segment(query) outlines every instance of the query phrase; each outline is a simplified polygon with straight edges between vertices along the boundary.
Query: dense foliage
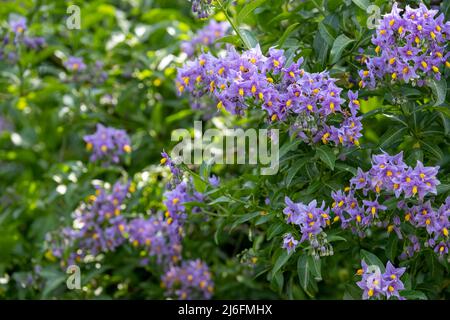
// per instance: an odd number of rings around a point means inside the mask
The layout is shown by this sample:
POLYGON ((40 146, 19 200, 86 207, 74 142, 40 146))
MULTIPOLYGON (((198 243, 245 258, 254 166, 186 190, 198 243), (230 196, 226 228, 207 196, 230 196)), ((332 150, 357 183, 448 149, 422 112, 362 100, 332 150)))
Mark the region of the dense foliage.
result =
POLYGON ((71 1, 22 0, 1 2, 0 13, 0 298, 252 299, 448 299, 450 295, 449 257, 450 201, 450 109, 447 93, 450 58, 447 44, 450 37, 450 1, 324 0, 301 1, 275 0, 199 0, 71 1), (264 175, 265 164, 183 164, 169 154, 178 141, 171 141, 171 132, 182 127, 195 137, 194 121, 201 119, 204 130, 229 128, 279 129, 278 140, 270 135, 271 144, 279 145, 279 168, 275 175, 264 175), (74 264, 81 269, 81 289, 72 288, 65 283, 74 264))

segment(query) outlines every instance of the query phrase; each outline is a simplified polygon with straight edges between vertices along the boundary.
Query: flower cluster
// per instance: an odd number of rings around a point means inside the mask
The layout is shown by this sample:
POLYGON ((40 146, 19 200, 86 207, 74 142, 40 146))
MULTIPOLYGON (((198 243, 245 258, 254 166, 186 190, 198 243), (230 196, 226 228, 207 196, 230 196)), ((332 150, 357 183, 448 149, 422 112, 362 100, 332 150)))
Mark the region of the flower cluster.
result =
POLYGON ((375 226, 387 229, 388 233, 395 232, 399 239, 403 239, 405 232, 407 236, 405 242, 410 242, 400 257, 406 259, 413 256, 421 247, 418 238, 407 229, 403 230, 401 226, 402 220, 413 225, 417 231, 424 228, 429 236, 424 245, 433 248, 435 252, 441 256, 448 253, 450 221, 450 196, 436 211, 430 201, 424 202, 424 197, 429 194, 437 194, 436 186, 441 183, 436 177, 439 167, 425 167, 419 160, 414 168, 404 163, 402 153, 392 156, 386 153, 372 156, 372 166, 370 170, 364 171, 359 168, 355 177, 350 180, 350 186, 342 190, 332 191, 331 196, 333 202, 330 208, 325 209, 324 202, 319 208, 315 199, 308 205, 301 203, 294 203, 286 196, 284 213, 287 217, 287 223, 291 223, 300 227, 301 239, 297 243, 291 235, 284 236, 283 247, 289 251, 294 249, 298 244, 308 239, 314 249, 327 244, 323 228, 330 224, 330 210, 334 215, 333 222, 340 222, 343 229, 349 228, 355 234, 365 238, 368 227, 375 226), (387 212, 388 208, 382 200, 397 199, 397 207, 402 213, 397 212, 394 208, 392 213, 387 212), (362 193, 363 201, 359 199, 358 190, 362 193), (409 199, 412 205, 407 204, 409 199))
POLYGON ((94 162, 98 160, 102 161, 104 164, 115 163, 119 163, 120 156, 126 153, 130 153, 131 151, 130 140, 127 134, 124 130, 121 130, 110 127, 105 127, 101 124, 97 124, 96 132, 92 135, 88 135, 83 138, 86 143, 86 147, 88 151, 93 151, 90 157, 90 161, 94 162))
MULTIPOLYGON (((223 37, 229 29, 229 24, 226 22, 218 22, 214 20, 210 20, 210 22, 206 26, 201 29, 193 36, 191 40, 187 41, 183 41, 181 44, 181 50, 186 53, 188 57, 192 57, 199 48, 209 47, 213 45, 216 40, 223 37)), ((216 47, 220 46, 217 43, 216 47)))
POLYGON ((209 8, 211 4, 212 0, 191 0, 192 4, 191 11, 199 17, 197 18, 203 19, 208 17, 210 8, 209 8))
POLYGON ((267 56, 263 55, 259 47, 254 48, 239 54, 233 47, 228 46, 226 56, 218 58, 208 53, 204 53, 178 70, 177 79, 177 87, 179 94, 188 91, 195 100, 206 95, 212 96, 216 101, 218 109, 224 109, 233 114, 242 115, 249 105, 253 104, 265 110, 268 114, 270 121, 285 121, 288 117, 292 118, 291 134, 295 134, 307 143, 330 142, 346 146, 359 145, 358 140, 361 136, 361 118, 357 116, 359 108, 358 93, 348 92, 349 103, 348 107, 344 107, 344 101, 341 97, 341 90, 336 84, 336 80, 330 77, 327 72, 315 73, 310 73, 301 69, 302 59, 287 66, 283 51, 271 48, 267 56), (341 124, 337 127, 330 124, 331 120, 341 124))
MULTIPOLYGON (((387 207, 379 203, 379 198, 382 193, 386 193, 387 196, 393 195, 398 199, 402 194, 405 199, 416 197, 421 201, 427 193, 436 194, 436 186, 440 183, 436 177, 439 167, 425 167, 419 160, 415 168, 410 167, 403 162, 403 152, 393 156, 386 153, 372 156, 372 168, 366 172, 359 168, 355 177, 350 180, 350 186, 343 191, 342 190, 334 191, 331 195, 333 199, 332 210, 341 222, 343 228, 347 228, 351 223, 354 223, 352 230, 362 236, 364 235, 361 229, 381 220, 380 213, 386 211, 387 207), (356 190, 362 190, 363 195, 367 197, 371 191, 374 195, 374 199, 370 200, 363 200, 361 204, 356 197, 356 190)), ((389 231, 394 231, 402 238, 399 230, 400 220, 399 216, 393 216, 392 223, 388 226, 389 231)))
POLYGON ((317 201, 315 200, 311 201, 308 205, 301 203, 295 203, 288 197, 285 198, 286 208, 282 211, 287 217, 287 222, 296 225, 300 227, 301 237, 299 241, 295 240, 291 234, 287 234, 284 239, 283 247, 289 251, 294 250, 297 245, 307 240, 310 242, 315 254, 324 255, 328 255, 333 254, 327 242, 325 233, 323 232, 323 228, 330 224, 329 208, 325 208, 325 204, 323 201, 320 207, 317 206, 317 201))
POLYGON ((63 250, 68 247, 71 248, 77 247, 76 252, 71 252, 67 263, 78 262, 88 255, 95 255, 105 252, 113 251, 125 241, 128 228, 125 218, 121 214, 121 206, 129 191, 130 185, 129 183, 116 182, 109 193, 105 188, 97 187, 95 194, 90 196, 88 203, 81 205, 74 213, 73 227, 64 228, 60 234, 60 238, 48 236, 47 240, 50 244, 51 255, 58 258, 63 258, 63 250))
POLYGON ((17 61, 19 52, 21 47, 23 47, 29 50, 40 50, 45 44, 45 39, 41 37, 32 37, 26 34, 27 32, 27 23, 26 18, 20 16, 10 18, 7 31, 0 43, 0 60, 6 59, 8 61, 14 63, 17 61))
POLYGON ((86 70, 87 67, 82 58, 78 57, 70 56, 64 64, 64 65, 66 68, 68 70, 72 72, 81 72, 85 70, 86 70))
POLYGON ((104 70, 104 65, 102 61, 96 60, 93 66, 88 66, 81 57, 70 56, 64 63, 64 67, 71 72, 72 76, 72 80, 76 82, 90 82, 96 84, 101 84, 105 82, 108 78, 108 74, 104 70))
MULTIPOLYGON (((136 218, 130 221, 127 228, 130 242, 133 246, 142 248, 148 257, 156 256, 158 265, 159 264, 171 262, 174 263, 180 260, 181 256, 181 244, 183 228, 180 224, 171 222, 158 214, 147 219, 141 218, 136 218)), ((148 264, 148 258, 146 257, 140 263, 144 265, 148 264)))
MULTIPOLYGON (((437 210, 433 209, 430 201, 411 206, 403 202, 398 203, 398 207, 405 212, 404 219, 405 221, 410 223, 418 229, 425 229, 430 238, 423 245, 433 248, 435 252, 441 256, 448 254, 450 243, 449 235, 450 223, 450 195, 442 205, 437 210)), ((410 243, 399 258, 406 259, 413 256, 415 252, 419 251, 421 246, 416 236, 409 237, 410 243)))
POLYGON ((394 81, 402 81, 422 86, 428 78, 440 79, 444 68, 449 66, 447 48, 447 42, 450 35, 450 22, 444 22, 444 14, 437 16, 438 10, 428 10, 424 4, 420 4, 420 8, 414 9, 407 6, 405 10, 399 9, 395 3, 390 13, 385 15, 381 20, 376 33, 372 39, 372 43, 376 46, 375 50, 376 56, 364 59, 367 69, 359 72, 361 78, 360 87, 375 87, 377 79, 382 79, 387 76, 394 81))
POLYGON ((192 190, 190 190, 188 183, 185 181, 181 181, 171 190, 167 190, 164 195, 165 197, 164 203, 167 209, 165 214, 168 219, 168 223, 176 222, 180 224, 183 224, 187 217, 185 205, 184 204, 188 202, 195 202, 193 201, 202 202, 203 200, 203 196, 202 194, 192 190))
POLYGON ((425 167, 419 160, 415 168, 407 166, 403 161, 403 152, 393 156, 383 152, 383 154, 372 156, 372 167, 368 172, 358 169, 357 175, 350 180, 351 186, 357 189, 362 189, 364 194, 373 191, 379 194, 382 190, 392 192, 398 199, 402 193, 406 199, 416 196, 420 199, 423 199, 425 195, 429 193, 436 194, 436 186, 440 184, 436 176, 440 167, 425 167))
POLYGON ((211 278, 211 274, 206 264, 198 259, 196 260, 183 261, 181 266, 171 266, 162 278, 161 286, 166 289, 166 295, 169 297, 185 300, 198 299, 210 299, 214 290, 214 285, 211 278))
POLYGON ((388 300, 392 297, 396 297, 401 300, 405 300, 398 292, 404 290, 404 285, 400 278, 407 268, 395 268, 389 260, 387 264, 385 272, 383 274, 377 265, 367 265, 364 260, 361 262, 362 268, 357 271, 357 275, 362 276, 362 280, 356 283, 363 291, 363 299, 380 299, 385 296, 388 300))

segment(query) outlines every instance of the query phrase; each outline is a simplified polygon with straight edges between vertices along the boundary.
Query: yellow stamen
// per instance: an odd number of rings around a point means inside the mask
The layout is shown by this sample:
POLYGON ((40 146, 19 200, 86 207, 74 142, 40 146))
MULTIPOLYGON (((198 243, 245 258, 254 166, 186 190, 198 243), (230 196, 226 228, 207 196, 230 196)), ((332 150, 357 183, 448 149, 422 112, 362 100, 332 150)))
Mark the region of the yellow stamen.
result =
POLYGON ((130 153, 131 151, 131 147, 129 145, 125 145, 124 144, 123 149, 126 153, 130 153))
POLYGON ((376 214, 376 207, 372 207, 371 210, 371 214, 374 215, 376 214))

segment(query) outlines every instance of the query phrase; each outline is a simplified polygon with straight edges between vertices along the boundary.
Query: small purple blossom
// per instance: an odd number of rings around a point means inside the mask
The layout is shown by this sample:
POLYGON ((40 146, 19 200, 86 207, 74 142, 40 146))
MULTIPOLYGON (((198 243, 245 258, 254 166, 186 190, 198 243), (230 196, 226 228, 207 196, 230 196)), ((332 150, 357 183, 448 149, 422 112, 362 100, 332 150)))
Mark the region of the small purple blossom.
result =
POLYGON ((214 284, 212 280, 212 276, 207 265, 199 259, 195 260, 183 261, 181 266, 171 266, 162 278, 162 286, 165 290, 165 293, 167 297, 183 300, 202 299, 211 299, 214 291, 214 284))
POLYGON ((401 300, 405 300, 398 292, 404 290, 404 286, 400 278, 405 272, 406 268, 395 268, 389 260, 387 264, 385 272, 383 274, 379 267, 374 265, 367 265, 364 259, 361 263, 363 267, 356 273, 363 277, 357 284, 363 291, 363 299, 380 299, 385 296, 388 299, 395 297, 401 300))
POLYGON ((68 70, 76 73, 79 72, 85 71, 87 67, 82 58, 78 57, 70 56, 64 64, 67 69, 68 70))
POLYGON ((127 134, 124 130, 121 130, 110 127, 105 127, 101 124, 97 124, 97 128, 94 134, 85 136, 84 139, 87 150, 92 152, 90 157, 90 161, 94 162, 98 160, 102 161, 104 164, 115 163, 119 163, 121 155, 131 152, 130 140, 127 134))
POLYGON ((294 238, 292 234, 289 233, 285 235, 283 239, 283 244, 282 248, 286 249, 289 255, 293 250, 294 252, 296 248, 299 242, 299 241, 294 238))

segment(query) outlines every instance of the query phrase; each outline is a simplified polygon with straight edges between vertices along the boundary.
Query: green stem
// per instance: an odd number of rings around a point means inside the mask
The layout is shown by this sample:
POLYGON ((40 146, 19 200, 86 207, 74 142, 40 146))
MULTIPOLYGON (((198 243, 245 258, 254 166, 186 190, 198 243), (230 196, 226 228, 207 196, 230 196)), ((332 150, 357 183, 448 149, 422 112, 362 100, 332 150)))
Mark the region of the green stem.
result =
POLYGON ((325 15, 325 12, 322 7, 318 4, 317 3, 315 0, 312 0, 313 3, 316 8, 324 15, 325 15))
POLYGON ((250 48, 249 48, 243 38, 242 34, 237 27, 228 14, 227 10, 224 6, 220 0, 216 0, 219 6, 219 7, 224 14, 227 20, 240 39, 243 44, 247 49, 252 49, 250 48))

